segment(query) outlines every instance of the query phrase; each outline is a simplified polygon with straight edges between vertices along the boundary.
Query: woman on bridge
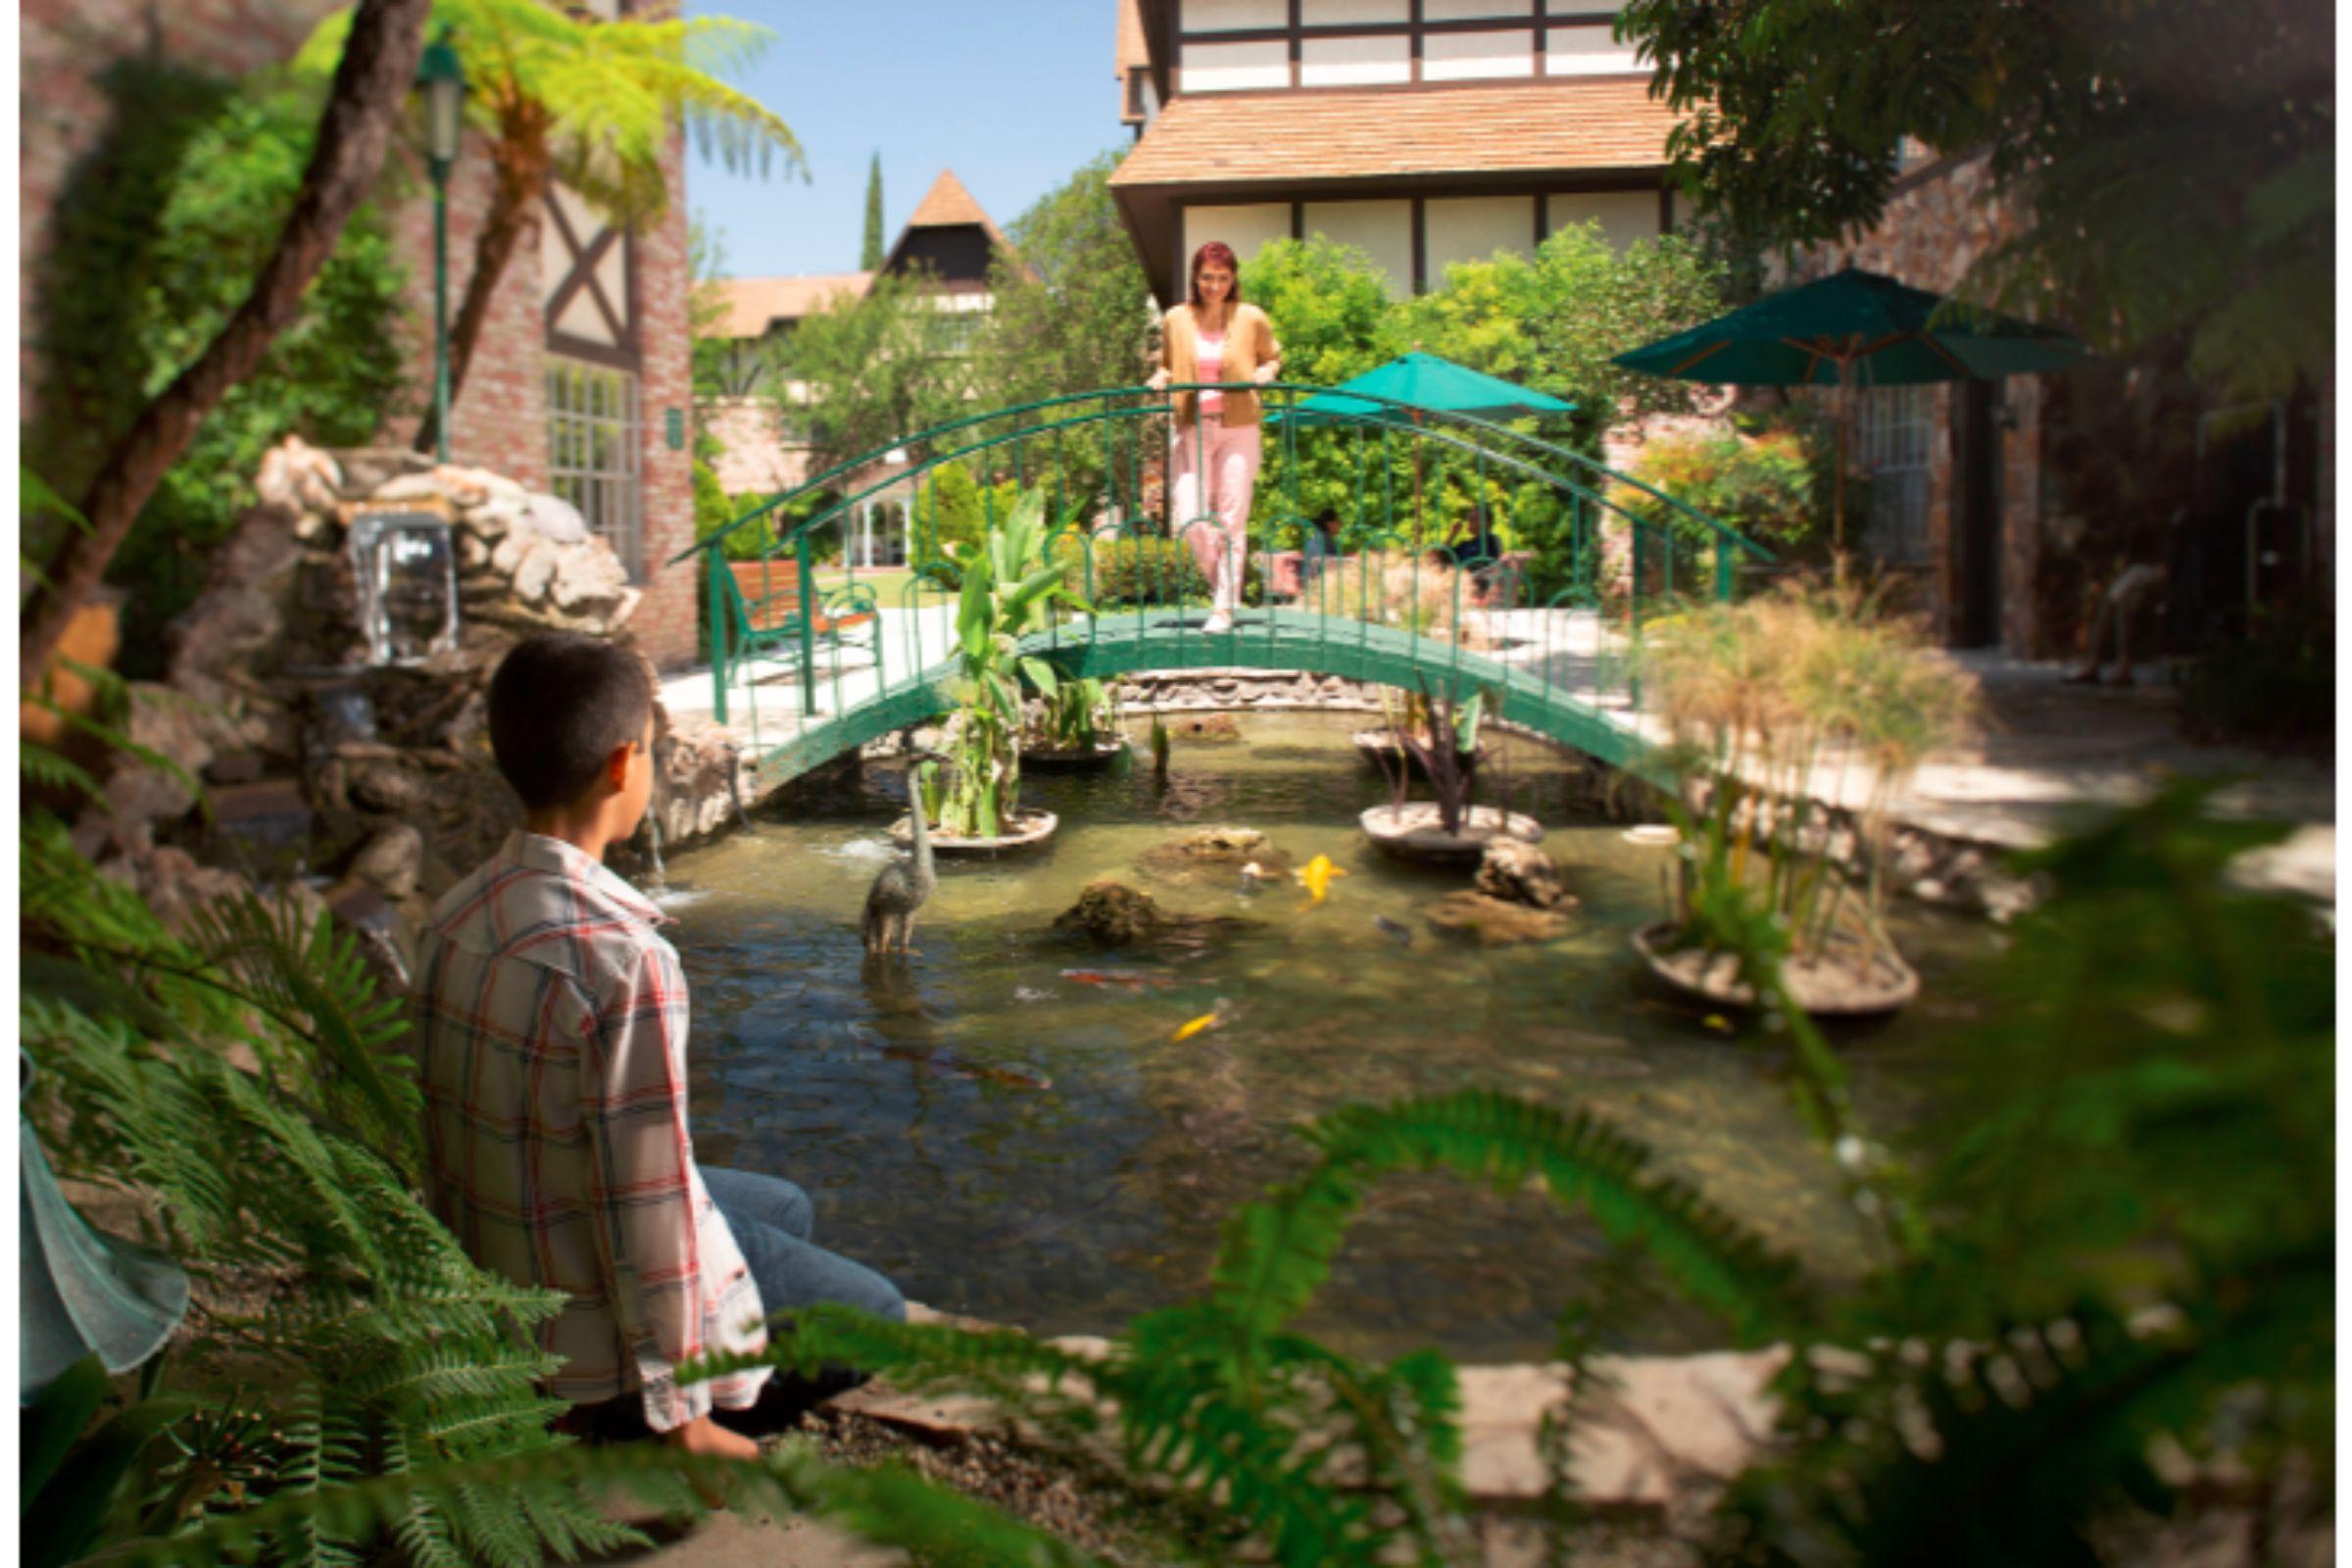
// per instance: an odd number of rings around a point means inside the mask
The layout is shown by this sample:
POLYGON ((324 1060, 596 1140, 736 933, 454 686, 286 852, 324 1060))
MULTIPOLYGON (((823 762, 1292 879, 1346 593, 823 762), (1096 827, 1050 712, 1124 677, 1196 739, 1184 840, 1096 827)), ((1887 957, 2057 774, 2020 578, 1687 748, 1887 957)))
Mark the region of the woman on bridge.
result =
MULTIPOLYGON (((1251 391, 1208 391, 1175 395, 1172 424, 1173 527, 1182 531, 1212 589, 1212 613, 1202 629, 1214 634, 1229 630, 1240 602, 1253 486, 1261 463, 1260 399, 1251 391)), ((1189 300, 1168 311, 1163 322, 1161 365, 1150 382, 1154 391, 1175 384, 1221 382, 1270 383, 1279 371, 1280 350, 1265 313, 1241 301, 1236 254, 1223 242, 1203 243, 1192 260, 1189 300)))

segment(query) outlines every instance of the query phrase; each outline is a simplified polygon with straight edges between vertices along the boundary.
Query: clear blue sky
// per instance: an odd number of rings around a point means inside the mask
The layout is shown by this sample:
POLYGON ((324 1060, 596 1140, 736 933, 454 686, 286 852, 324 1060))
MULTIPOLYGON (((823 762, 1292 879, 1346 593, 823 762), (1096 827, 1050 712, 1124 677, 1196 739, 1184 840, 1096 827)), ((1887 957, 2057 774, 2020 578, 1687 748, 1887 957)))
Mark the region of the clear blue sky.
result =
POLYGON ((732 276, 855 270, 861 241, 868 158, 878 150, 884 171, 886 246, 942 169, 950 167, 1002 227, 1094 155, 1128 142, 1112 72, 1115 0, 688 0, 688 16, 726 15, 768 27, 776 36, 762 59, 736 80, 789 122, 807 154, 809 180, 733 176, 690 151, 687 193, 695 216, 724 242, 723 270, 732 276))

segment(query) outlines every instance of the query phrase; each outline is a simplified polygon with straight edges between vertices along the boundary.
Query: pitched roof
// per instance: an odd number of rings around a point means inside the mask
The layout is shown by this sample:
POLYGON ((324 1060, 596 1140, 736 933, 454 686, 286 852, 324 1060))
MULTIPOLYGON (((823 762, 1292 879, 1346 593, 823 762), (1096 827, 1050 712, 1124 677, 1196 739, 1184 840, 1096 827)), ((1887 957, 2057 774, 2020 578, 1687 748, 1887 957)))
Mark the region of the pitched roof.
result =
POLYGON ((726 305, 726 315, 717 331, 720 336, 739 339, 761 337, 776 320, 796 320, 820 309, 837 296, 862 297, 874 276, 869 270, 845 273, 721 279, 714 283, 726 305))
POLYGON ((985 211, 950 170, 943 170, 906 223, 907 228, 976 224, 993 230, 994 226, 985 211))
POLYGON ((1167 105, 1110 178, 1113 187, 1443 174, 1658 168, 1665 163, 1664 141, 1679 118, 1665 103, 1651 99, 1646 75, 1416 90, 1181 95, 1167 105))

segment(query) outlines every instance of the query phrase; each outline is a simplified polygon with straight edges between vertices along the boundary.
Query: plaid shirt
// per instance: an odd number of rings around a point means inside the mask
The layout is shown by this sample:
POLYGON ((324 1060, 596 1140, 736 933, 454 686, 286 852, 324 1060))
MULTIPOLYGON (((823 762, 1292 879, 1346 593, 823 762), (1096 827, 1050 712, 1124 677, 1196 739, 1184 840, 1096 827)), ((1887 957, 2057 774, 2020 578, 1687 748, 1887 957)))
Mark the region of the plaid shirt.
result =
POLYGON ((666 917, 604 865, 558 839, 518 831, 434 907, 422 945, 414 1035, 427 1109, 428 1191, 434 1207, 478 1264, 517 1282, 563 1291, 572 1299, 538 1331, 542 1347, 565 1361, 548 1382, 551 1394, 579 1402, 605 1400, 641 1386, 649 1425, 666 1431, 721 1407, 749 1407, 768 1375, 765 1367, 680 1388, 672 1369, 702 1352, 764 1348, 760 1293, 697 1168, 687 1125, 687 989, 674 950, 655 929, 666 917))

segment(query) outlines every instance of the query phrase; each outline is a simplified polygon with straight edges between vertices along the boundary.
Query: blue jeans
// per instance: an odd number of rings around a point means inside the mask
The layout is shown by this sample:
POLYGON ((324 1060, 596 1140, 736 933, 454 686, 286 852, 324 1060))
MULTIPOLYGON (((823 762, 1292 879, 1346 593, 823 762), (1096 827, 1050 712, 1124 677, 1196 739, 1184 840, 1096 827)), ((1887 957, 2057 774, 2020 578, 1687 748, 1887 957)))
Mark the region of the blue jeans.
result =
POLYGON ((813 1207, 807 1194, 793 1183, 769 1175, 705 1166, 701 1172, 710 1197, 727 1223, 757 1286, 764 1311, 770 1314, 819 1302, 835 1302, 857 1307, 890 1321, 905 1321, 905 1298, 890 1281, 867 1267, 812 1245, 813 1207))

